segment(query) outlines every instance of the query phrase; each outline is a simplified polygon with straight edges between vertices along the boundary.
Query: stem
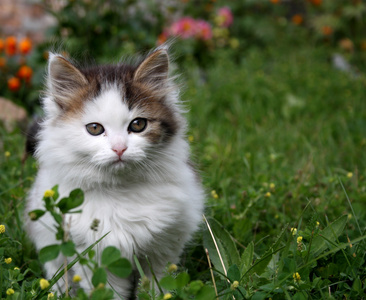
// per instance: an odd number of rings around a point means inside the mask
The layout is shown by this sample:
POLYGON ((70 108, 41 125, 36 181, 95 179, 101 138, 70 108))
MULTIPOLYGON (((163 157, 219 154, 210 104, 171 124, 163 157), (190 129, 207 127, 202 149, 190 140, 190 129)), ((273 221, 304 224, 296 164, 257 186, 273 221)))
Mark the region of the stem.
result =
POLYGON ((214 276, 211 263, 208 250, 206 247, 205 250, 208 262, 211 275, 212 281, 214 286, 216 297, 217 300, 219 299, 216 285, 214 276))

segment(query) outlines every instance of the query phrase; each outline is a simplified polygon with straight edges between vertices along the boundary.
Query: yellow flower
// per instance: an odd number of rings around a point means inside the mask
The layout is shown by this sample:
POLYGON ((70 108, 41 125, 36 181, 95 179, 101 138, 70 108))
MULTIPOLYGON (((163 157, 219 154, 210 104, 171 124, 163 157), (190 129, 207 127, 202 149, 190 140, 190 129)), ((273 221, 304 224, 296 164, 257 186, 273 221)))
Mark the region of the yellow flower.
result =
POLYGON ((168 268, 168 273, 176 272, 178 268, 177 265, 173 264, 171 264, 168 268))
POLYGON ((14 267, 14 270, 21 270, 17 267, 14 267))
POLYGON ((0 234, 5 233, 5 225, 0 225, 0 234))
POLYGON ((55 192, 52 190, 46 190, 44 194, 45 199, 46 198, 51 197, 53 197, 55 192))
POLYGON ((11 153, 8 151, 7 150, 4 154, 6 158, 10 157, 11 153))
POLYGON ((78 283, 76 282, 80 282, 82 280, 81 276, 76 274, 75 276, 74 274, 72 281, 78 283))
POLYGON ((163 298, 165 300, 171 299, 172 298, 172 294, 170 293, 166 293, 163 298))
POLYGON ((16 292, 11 288, 8 288, 10 289, 7 289, 6 294, 8 295, 12 295, 16 292))
POLYGON ((291 228, 291 231, 292 235, 296 235, 297 233, 297 228, 291 228))
POLYGON ((293 277, 295 282, 299 282, 301 279, 301 277, 299 273, 297 272, 293 274, 293 277))
POLYGON ((352 172, 348 172, 347 175, 348 178, 352 178, 353 177, 353 173, 352 172))
POLYGON ((303 237, 301 236, 300 235, 297 239, 297 243, 300 244, 302 241, 303 237))
POLYGON ((274 183, 270 183, 269 186, 272 191, 275 187, 275 184, 274 183))
POLYGON ((271 193, 269 192, 268 191, 265 195, 265 197, 269 198, 270 196, 271 198, 271 193))
POLYGON ((12 262, 12 258, 10 256, 9 258, 5 258, 4 260, 6 264, 10 264, 12 262))
POLYGON ((235 290, 237 287, 238 289, 239 283, 238 281, 234 281, 231 286, 231 288, 230 286, 231 290, 235 290))
POLYGON ((193 142, 194 140, 194 136, 190 135, 189 137, 188 135, 188 140, 189 142, 193 142))
POLYGON ((214 199, 218 199, 219 197, 216 191, 214 189, 213 191, 212 189, 211 194, 214 199))
POLYGON ((54 294, 51 292, 50 294, 49 292, 47 299, 51 299, 54 298, 54 294))
POLYGON ((42 290, 43 290, 49 287, 50 284, 48 280, 44 279, 41 279, 39 283, 42 290))
POLYGON ((320 224, 318 220, 316 223, 316 227, 319 227, 320 224))

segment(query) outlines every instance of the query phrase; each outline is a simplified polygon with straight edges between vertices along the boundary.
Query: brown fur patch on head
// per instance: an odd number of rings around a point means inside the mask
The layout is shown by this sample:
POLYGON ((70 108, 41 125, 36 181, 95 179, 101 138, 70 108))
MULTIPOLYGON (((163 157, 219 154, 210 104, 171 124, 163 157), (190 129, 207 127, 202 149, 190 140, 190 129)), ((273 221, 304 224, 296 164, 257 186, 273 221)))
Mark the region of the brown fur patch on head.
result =
POLYGON ((151 143, 157 144, 167 141, 178 132, 180 124, 180 119, 174 104, 167 100, 170 94, 176 90, 168 77, 168 67, 169 63, 168 56, 165 50, 159 50, 149 55, 136 66, 126 64, 94 66, 83 68, 77 68, 70 62, 59 55, 50 60, 49 71, 50 92, 55 101, 63 111, 62 118, 67 118, 74 117, 81 112, 86 101, 91 101, 97 97, 103 89, 113 86, 117 87, 123 96, 121 100, 127 104, 130 110, 135 110, 141 118, 145 118, 149 121, 147 130, 138 134, 143 134, 149 139, 151 143))
POLYGON ((148 139, 153 143, 158 143, 162 141, 168 141, 171 137, 175 135, 178 130, 179 124, 179 120, 177 119, 177 115, 172 106, 166 101, 166 97, 158 95, 150 90, 149 86, 137 82, 132 82, 131 84, 125 85, 126 98, 126 102, 130 110, 134 110, 138 111, 140 115, 148 120, 149 126, 148 130, 143 134, 146 134, 148 139))

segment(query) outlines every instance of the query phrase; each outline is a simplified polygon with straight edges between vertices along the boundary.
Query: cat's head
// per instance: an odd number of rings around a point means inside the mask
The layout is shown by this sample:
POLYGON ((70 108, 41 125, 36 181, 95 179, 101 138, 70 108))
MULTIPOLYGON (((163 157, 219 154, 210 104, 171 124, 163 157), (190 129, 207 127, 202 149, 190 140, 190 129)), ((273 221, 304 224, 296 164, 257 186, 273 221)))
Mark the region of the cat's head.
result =
POLYGON ((169 59, 167 49, 163 48, 158 48, 136 65, 119 64, 79 68, 61 55, 50 54, 48 69, 46 96, 42 101, 46 116, 40 136, 41 141, 37 151, 37 155, 40 161, 52 159, 59 162, 80 165, 92 169, 109 170, 113 172, 124 169, 128 166, 139 166, 148 163, 172 145, 177 136, 182 136, 184 129, 184 120, 181 115, 178 102, 178 91, 172 79, 169 75, 169 59))

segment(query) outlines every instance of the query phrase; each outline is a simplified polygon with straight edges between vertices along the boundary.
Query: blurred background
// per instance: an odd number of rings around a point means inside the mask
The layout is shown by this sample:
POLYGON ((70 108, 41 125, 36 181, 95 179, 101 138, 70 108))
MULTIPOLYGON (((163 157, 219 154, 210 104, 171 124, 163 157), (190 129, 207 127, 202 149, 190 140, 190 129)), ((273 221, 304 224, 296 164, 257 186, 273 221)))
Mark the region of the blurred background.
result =
MULTIPOLYGON (((39 98, 43 83, 49 49, 55 50, 82 63, 113 63, 135 55, 141 55, 168 40, 173 40, 172 53, 174 60, 173 68, 182 84, 182 99, 188 109, 189 130, 187 136, 207 193, 206 215, 214 218, 224 226, 241 254, 247 249, 254 249, 254 258, 265 257, 266 264, 254 269, 252 256, 241 270, 254 275, 241 280, 240 284, 253 299, 310 299, 365 299, 365 235, 366 207, 366 0, 360 0, 138 0, 62 0, 0 0, 0 121, 0 150, 4 155, 0 155, 0 219, 7 227, 7 234, 14 239, 4 253, 12 256, 15 265, 31 268, 30 278, 42 276, 40 264, 22 229, 22 210, 26 196, 37 170, 37 163, 31 158, 22 164, 26 128, 30 120, 41 114, 39 98), (322 252, 338 243, 363 240, 358 246, 317 256, 311 250, 313 240, 329 230, 329 224, 341 216, 347 216, 339 227, 339 238, 323 245, 322 252), (266 251, 285 245, 286 249, 267 260, 266 251), (280 277, 281 285, 273 284, 280 277), (315 257, 310 265, 308 258, 315 257)), ((182 262, 192 277, 209 282, 207 259, 202 246, 202 235, 198 236, 182 262)), ((225 280, 221 280, 221 291, 232 291, 225 280)))
POLYGON ((258 49, 276 48, 285 53, 302 46, 324 49, 328 59, 335 67, 356 76, 358 72, 365 69, 366 47, 365 26, 366 6, 365 1, 359 0, 344 1, 338 0, 254 0, 232 1, 208 0, 142 0, 138 1, 126 0, 95 1, 89 0, 2 0, 0 6, 0 95, 25 108, 27 112, 33 113, 38 107, 38 94, 43 78, 48 49, 55 49, 73 57, 83 60, 92 58, 99 63, 117 61, 127 55, 145 52, 171 38, 175 38, 174 52, 180 66, 197 66, 202 71, 224 57, 239 65, 247 58, 249 53, 258 49))

